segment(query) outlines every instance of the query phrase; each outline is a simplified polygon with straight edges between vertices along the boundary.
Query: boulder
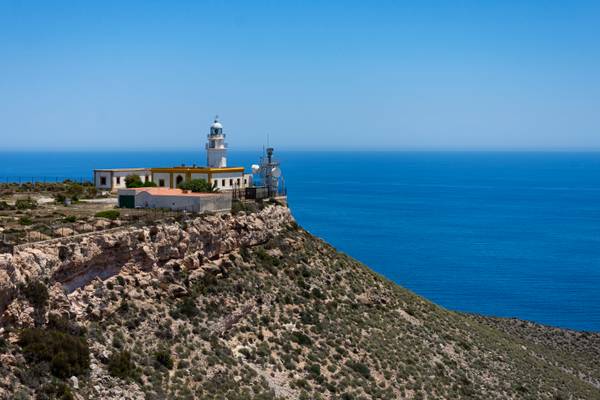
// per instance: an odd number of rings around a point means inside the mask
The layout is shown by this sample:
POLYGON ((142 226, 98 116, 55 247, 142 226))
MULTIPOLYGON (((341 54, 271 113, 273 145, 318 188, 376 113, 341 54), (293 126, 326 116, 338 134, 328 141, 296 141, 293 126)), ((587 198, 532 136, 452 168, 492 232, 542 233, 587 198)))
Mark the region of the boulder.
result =
POLYGON ((72 236, 76 233, 75 232, 73 229, 66 227, 61 227, 54 230, 54 236, 59 237, 65 237, 72 236))
POLYGON ((109 220, 103 219, 99 219, 95 221, 93 225, 96 230, 101 230, 109 228, 111 226, 111 222, 109 220))
POLYGON ((82 224, 78 224, 75 228, 76 231, 80 233, 84 233, 91 232, 95 230, 94 226, 88 223, 80 223, 82 224))
POLYGON ((35 231, 31 231, 27 234, 27 239, 28 237, 29 241, 42 241, 51 239, 51 237, 41 232, 35 231))

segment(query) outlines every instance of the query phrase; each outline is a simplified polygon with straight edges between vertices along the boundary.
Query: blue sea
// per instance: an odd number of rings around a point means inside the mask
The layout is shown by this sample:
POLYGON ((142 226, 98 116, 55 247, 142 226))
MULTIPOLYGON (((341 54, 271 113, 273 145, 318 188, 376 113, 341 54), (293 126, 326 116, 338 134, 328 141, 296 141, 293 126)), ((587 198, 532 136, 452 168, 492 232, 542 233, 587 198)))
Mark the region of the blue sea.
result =
MULTIPOLYGON (((600 153, 470 152, 282 152, 276 153, 282 164, 291 208, 302 226, 392 280, 449 309, 531 320, 545 324, 582 330, 600 331, 600 153)), ((203 164, 205 154, 200 149, 196 152, 50 152, 0 153, 0 181, 38 179, 89 178, 94 168, 169 166, 194 163, 203 164)), ((261 152, 230 152, 230 164, 249 166, 257 162, 261 152)))

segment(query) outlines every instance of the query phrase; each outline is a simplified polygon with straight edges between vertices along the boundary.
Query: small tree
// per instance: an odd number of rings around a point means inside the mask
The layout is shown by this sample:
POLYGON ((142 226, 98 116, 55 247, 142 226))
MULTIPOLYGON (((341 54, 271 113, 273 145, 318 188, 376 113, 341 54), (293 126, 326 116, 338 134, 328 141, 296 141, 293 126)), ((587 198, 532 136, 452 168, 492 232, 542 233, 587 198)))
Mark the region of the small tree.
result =
POLYGON ((216 192, 217 190, 215 186, 211 186, 205 179, 194 179, 188 182, 184 182, 178 185, 178 188, 184 190, 188 190, 192 192, 205 192, 207 193, 216 192))
POLYGON ((140 176, 136 175, 128 175, 125 179, 126 187, 129 188, 150 187, 154 187, 158 186, 154 182, 150 181, 142 182, 142 180, 140 176))
POLYGON ((133 188, 142 187, 143 183, 139 175, 127 175, 125 179, 125 183, 127 188, 133 188))

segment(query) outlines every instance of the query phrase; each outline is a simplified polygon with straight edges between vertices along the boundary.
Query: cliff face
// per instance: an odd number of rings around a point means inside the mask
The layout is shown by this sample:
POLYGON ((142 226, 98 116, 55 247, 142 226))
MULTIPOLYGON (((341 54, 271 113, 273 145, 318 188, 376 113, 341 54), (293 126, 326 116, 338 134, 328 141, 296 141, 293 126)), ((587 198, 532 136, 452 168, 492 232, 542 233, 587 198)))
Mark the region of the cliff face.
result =
POLYGON ((527 334, 546 328, 521 325, 518 332, 502 320, 489 320, 447 311, 382 278, 364 266, 299 228, 287 208, 271 205, 258 213, 204 217, 184 222, 166 222, 153 227, 126 228, 19 248, 14 255, 0 255, 0 327, 4 339, 0 344, 0 397, 5 398, 49 398, 162 399, 167 398, 290 399, 504 398, 600 398, 600 371, 589 367, 598 364, 597 352, 584 350, 599 343, 597 335, 572 336, 568 346, 552 346, 527 334), (575 342, 580 344, 578 353, 571 352, 575 342))
POLYGON ((222 216, 208 216, 180 223, 174 222, 151 226, 120 228, 98 233, 85 234, 74 238, 57 239, 24 246, 16 247, 14 254, 0 254, 0 313, 4 310, 16 293, 17 286, 28 280, 41 280, 61 283, 69 293, 96 278, 106 279, 124 270, 138 269, 149 270, 172 260, 179 260, 192 268, 201 264, 204 260, 217 258, 221 255, 246 246, 253 246, 263 243, 293 221, 289 209, 281 207, 272 207, 258 214, 239 215, 234 218, 228 214, 222 216))

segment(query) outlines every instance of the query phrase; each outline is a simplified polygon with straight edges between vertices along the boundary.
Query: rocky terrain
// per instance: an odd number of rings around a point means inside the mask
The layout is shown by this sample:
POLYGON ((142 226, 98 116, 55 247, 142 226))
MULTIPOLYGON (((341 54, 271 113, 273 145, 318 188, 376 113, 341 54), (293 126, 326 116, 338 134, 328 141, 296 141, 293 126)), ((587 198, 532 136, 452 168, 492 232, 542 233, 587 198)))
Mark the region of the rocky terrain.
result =
POLYGON ((391 282, 298 227, 288 209, 273 204, 257 212, 204 216, 189 220, 170 220, 143 227, 125 227, 15 247, 14 252, 0 255, 0 399, 256 399, 600 399, 600 335, 559 330, 521 321, 487 318, 448 311, 391 282))

